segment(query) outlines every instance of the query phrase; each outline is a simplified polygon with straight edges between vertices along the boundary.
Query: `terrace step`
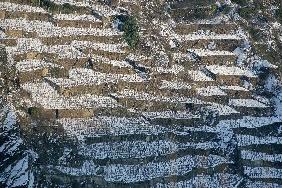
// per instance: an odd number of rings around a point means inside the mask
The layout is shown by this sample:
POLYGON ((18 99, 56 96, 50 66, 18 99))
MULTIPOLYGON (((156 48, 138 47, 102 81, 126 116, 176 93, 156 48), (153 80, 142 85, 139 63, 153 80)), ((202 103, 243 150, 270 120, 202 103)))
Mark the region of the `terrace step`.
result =
POLYGON ((137 90, 141 90, 145 87, 144 84, 145 80, 140 77, 136 74, 130 74, 126 75, 120 74, 108 74, 99 72, 95 72, 90 69, 72 69, 69 74, 69 78, 45 78, 45 82, 46 81, 60 94, 64 96, 72 96, 84 94, 90 93, 89 94, 105 95, 126 88, 131 88, 137 90))
POLYGON ((257 80, 257 76, 252 72, 246 69, 244 69, 234 66, 229 66, 221 65, 223 66, 217 65, 209 65, 211 66, 206 66, 204 70, 207 74, 211 74, 209 75, 214 78, 214 79, 218 85, 239 85, 237 86, 243 85, 244 80, 248 81, 249 82, 254 85, 256 85, 257 80))
POLYGON ((55 19, 55 24, 59 27, 67 27, 86 28, 102 28, 103 26, 103 22, 99 19, 96 17, 92 15, 88 15, 84 14, 83 15, 71 14, 57 14, 52 17, 55 19))
POLYGON ((211 21, 200 21, 193 23, 179 23, 176 25, 175 32, 181 35, 189 34, 203 30, 204 31, 208 31, 212 33, 221 34, 227 34, 234 33, 238 28, 238 26, 236 24, 232 23, 217 23, 215 20, 214 23, 211 19, 211 21))
POLYGON ((179 48, 182 52, 186 52, 188 48, 201 49, 199 48, 225 51, 234 51, 242 42, 242 38, 239 36, 235 34, 218 34, 209 32, 199 31, 191 34, 180 35, 176 35, 175 38, 179 44, 178 50, 179 48))
POLYGON ((90 95, 81 95, 73 97, 65 97, 61 95, 48 84, 49 83, 27 83, 21 86, 26 92, 30 94, 31 98, 37 105, 36 107, 40 109, 40 111, 44 112, 48 112, 50 119, 61 117, 81 117, 79 116, 86 117, 93 116, 94 112, 98 113, 104 110, 111 109, 110 111, 115 111, 115 109, 122 109, 120 105, 112 98, 104 96, 90 95))
POLYGON ((19 4, 6 2, 0 2, 0 18, 3 19, 9 19, 24 18, 28 20, 34 20, 49 21, 51 18, 50 14, 45 10, 43 8, 26 5, 19 4))
POLYGON ((24 61, 18 62, 16 65, 16 69, 18 72, 18 78, 20 83, 23 83, 38 80, 42 78, 48 74, 50 72, 56 71, 60 71, 61 67, 55 64, 49 63, 43 61, 37 60, 26 60, 24 61), (30 76, 31 74, 32 76, 32 77, 30 76))
POLYGON ((204 104, 203 103, 203 102, 195 98, 173 96, 169 96, 155 95, 143 92, 139 92, 132 90, 123 90, 123 91, 113 94, 112 94, 122 105, 127 107, 128 108, 135 108, 144 111, 161 111, 165 109, 170 110, 168 109, 179 110, 186 110, 188 104, 190 104, 193 106, 198 107, 204 104))
POLYGON ((268 105, 253 99, 230 99, 229 101, 229 105, 234 107, 234 108, 242 113, 242 114, 256 116, 267 116, 272 114, 274 110, 271 106, 268 105))

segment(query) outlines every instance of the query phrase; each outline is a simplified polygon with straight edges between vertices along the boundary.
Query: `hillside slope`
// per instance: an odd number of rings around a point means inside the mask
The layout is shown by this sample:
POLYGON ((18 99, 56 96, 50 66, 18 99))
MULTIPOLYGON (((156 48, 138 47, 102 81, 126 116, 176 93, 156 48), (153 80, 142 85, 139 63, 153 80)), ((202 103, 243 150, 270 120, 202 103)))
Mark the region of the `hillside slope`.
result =
POLYGON ((115 1, 85 0, 43 0, 39 1, 21 0, 0 0, 0 6, 1 104, 0 159, 0 187, 191 187, 282 187, 282 123, 281 66, 282 42, 281 29, 281 1, 261 1, 257 4, 242 0, 226 1, 203 0, 197 1, 155 0, 130 1, 124 0, 115 1))

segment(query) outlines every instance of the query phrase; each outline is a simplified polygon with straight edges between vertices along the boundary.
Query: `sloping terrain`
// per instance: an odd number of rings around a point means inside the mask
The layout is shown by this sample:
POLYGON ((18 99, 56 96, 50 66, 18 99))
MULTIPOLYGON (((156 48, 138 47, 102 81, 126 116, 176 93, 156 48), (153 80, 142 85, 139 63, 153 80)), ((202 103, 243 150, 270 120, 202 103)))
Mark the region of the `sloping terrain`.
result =
MULTIPOLYGON (((275 32, 275 37, 266 50, 258 51, 256 47, 267 42, 257 42, 248 30, 253 18, 243 18, 242 9, 243 5, 204 0, 199 1, 110 1, 46 0, 38 1, 0 0, 1 84, 1 110, 0 157, 3 159, 0 164, 0 186, 75 187, 278 187, 282 187, 282 115, 280 109, 280 67, 281 58, 268 58, 268 51, 279 56, 281 49, 281 25, 274 20, 265 24, 272 28, 271 33, 264 33, 269 37, 275 32)), ((280 4, 271 1, 269 7, 280 4)))

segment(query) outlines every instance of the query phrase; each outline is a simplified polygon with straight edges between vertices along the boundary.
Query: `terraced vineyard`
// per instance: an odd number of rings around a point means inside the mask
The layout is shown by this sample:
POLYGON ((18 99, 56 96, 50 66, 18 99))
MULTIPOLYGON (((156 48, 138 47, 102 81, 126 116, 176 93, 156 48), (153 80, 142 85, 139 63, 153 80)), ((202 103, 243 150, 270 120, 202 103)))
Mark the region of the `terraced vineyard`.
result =
POLYGON ((278 66, 262 60, 255 60, 263 72, 256 72, 250 63, 255 56, 249 54, 248 47, 249 36, 237 22, 229 17, 220 15, 209 18, 212 1, 199 1, 195 8, 195 2, 178 1, 158 2, 169 7, 167 23, 156 18, 150 19, 150 6, 155 6, 149 1, 113 1, 108 5, 99 1, 57 0, 46 1, 59 8, 52 9, 27 0, 0 0, 0 21, 1 65, 2 89, 14 89, 8 96, 2 95, 2 118, 0 156, 3 160, 0 167, 0 186, 15 187, 21 185, 43 187, 166 187, 282 187, 282 181, 282 116, 279 116, 279 105, 262 89, 266 76, 277 75, 278 66), (121 22, 117 18, 128 14, 136 16, 139 26, 140 43, 136 48, 130 47, 124 37, 124 31, 118 29, 121 22), (203 19, 186 19, 199 14, 199 9, 203 15, 203 19), (137 16, 144 16, 143 20, 137 16))

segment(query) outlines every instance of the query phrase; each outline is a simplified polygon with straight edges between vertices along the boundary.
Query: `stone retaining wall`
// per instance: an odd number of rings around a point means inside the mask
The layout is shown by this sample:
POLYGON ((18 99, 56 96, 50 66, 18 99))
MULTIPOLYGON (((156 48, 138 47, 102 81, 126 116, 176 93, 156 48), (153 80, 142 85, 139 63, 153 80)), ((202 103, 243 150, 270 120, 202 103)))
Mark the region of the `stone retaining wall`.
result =
POLYGON ((17 39, 13 38, 0 38, 0 44, 5 44, 3 45, 11 47, 12 46, 16 46, 17 44, 17 39))
POLYGON ((40 79, 48 74, 48 69, 46 68, 41 68, 43 69, 39 69, 26 72, 19 72, 18 75, 19 80, 21 84, 27 82, 35 81, 36 80, 40 79))

